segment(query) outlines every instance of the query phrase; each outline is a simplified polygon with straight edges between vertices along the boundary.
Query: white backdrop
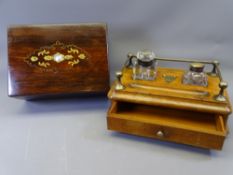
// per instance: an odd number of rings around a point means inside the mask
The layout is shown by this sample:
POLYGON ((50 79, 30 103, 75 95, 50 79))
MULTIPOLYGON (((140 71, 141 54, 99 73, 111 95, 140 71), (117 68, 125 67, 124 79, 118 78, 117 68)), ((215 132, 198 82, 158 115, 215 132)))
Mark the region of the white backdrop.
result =
MULTIPOLYGON (((233 97, 233 82, 231 77, 233 64, 232 58, 233 54, 233 1, 229 0, 133 0, 120 0, 116 1, 110 0, 27 0, 0 0, 0 175, 32 175, 47 175, 99 174, 103 175, 108 174, 167 174, 233 174, 233 137, 231 133, 225 143, 223 151, 209 151, 171 143, 165 143, 153 140, 113 133, 106 130, 106 123, 105 119, 108 103, 105 98, 70 99, 33 102, 28 102, 7 98, 7 26, 11 24, 75 23, 82 22, 107 22, 109 29, 109 60, 112 79, 115 71, 120 69, 126 58, 127 51, 135 52, 140 49, 148 48, 155 51, 158 56, 171 57, 181 57, 205 59, 216 59, 220 60, 224 78, 229 84, 229 90, 231 98, 233 97)), ((233 128, 232 119, 229 119, 230 128, 233 128)))

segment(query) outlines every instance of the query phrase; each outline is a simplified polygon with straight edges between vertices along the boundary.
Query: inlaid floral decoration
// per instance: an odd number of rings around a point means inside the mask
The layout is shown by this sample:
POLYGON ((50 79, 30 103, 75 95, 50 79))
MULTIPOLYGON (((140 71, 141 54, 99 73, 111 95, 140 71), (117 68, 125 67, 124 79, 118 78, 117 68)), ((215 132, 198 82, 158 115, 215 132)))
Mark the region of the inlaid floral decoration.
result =
POLYGON ((73 67, 76 66, 82 61, 89 58, 89 54, 87 52, 80 48, 75 45, 66 45, 58 41, 57 42, 51 45, 52 46, 43 47, 35 51, 35 52, 25 59, 26 62, 30 65, 38 66, 43 68, 47 68, 61 66, 69 66, 73 67))

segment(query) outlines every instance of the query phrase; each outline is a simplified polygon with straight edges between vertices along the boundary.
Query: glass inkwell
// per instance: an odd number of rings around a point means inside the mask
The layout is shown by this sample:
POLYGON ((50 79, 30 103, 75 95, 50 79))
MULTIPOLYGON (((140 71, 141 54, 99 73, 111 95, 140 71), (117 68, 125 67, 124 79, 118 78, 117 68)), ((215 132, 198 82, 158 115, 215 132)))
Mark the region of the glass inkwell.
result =
POLYGON ((183 84, 197 85, 200 86, 208 86, 208 81, 206 73, 205 74, 204 69, 205 65, 201 63, 191 63, 190 66, 190 68, 188 72, 187 71, 183 77, 183 84))
POLYGON ((133 72, 132 77, 134 80, 154 80, 156 77, 156 67, 157 63, 155 59, 155 55, 153 52, 146 50, 142 51, 139 51, 136 56, 137 57, 132 57, 135 58, 130 61, 132 64, 132 68, 133 72))

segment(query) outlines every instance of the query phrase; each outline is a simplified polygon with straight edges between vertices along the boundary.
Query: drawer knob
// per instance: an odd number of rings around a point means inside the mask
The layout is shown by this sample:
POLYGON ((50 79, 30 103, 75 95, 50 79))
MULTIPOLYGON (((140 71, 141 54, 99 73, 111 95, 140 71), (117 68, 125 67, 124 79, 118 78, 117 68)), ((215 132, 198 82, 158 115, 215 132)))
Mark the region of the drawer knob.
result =
POLYGON ((156 134, 158 137, 162 137, 160 138, 164 137, 164 135, 163 131, 159 130, 159 132, 158 130, 156 134))

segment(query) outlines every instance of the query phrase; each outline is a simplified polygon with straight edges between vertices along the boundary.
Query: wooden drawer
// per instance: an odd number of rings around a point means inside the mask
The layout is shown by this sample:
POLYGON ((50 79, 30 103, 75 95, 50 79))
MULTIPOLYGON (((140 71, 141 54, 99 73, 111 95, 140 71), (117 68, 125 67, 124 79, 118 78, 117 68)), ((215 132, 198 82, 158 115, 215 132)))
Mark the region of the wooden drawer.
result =
POLYGON ((107 123, 108 121, 108 129, 126 133, 131 134, 153 138, 180 143, 201 147, 211 149, 221 149, 223 145, 226 134, 226 128, 224 123, 224 118, 220 115, 188 111, 184 111, 172 109, 138 104, 123 102, 119 102, 113 101, 111 106, 108 112, 107 123))

